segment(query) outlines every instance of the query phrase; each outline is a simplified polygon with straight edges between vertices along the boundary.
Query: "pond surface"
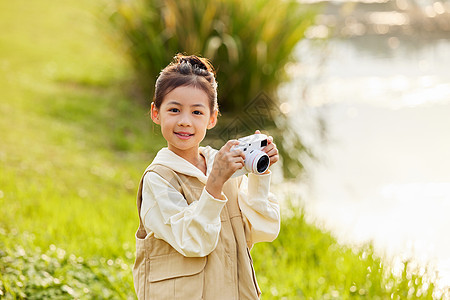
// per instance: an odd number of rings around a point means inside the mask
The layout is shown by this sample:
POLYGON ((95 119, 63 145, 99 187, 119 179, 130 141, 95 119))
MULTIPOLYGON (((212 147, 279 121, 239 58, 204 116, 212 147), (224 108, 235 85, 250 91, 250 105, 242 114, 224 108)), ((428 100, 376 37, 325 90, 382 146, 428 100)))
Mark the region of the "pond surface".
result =
POLYGON ((450 287, 450 42, 450 36, 444 33, 439 37, 431 39, 412 36, 366 35, 344 39, 335 37, 318 46, 306 39, 299 45, 297 54, 302 62, 290 68, 294 79, 280 92, 287 104, 283 107, 292 117, 292 124, 318 154, 320 161, 307 163, 309 180, 298 184, 308 214, 334 233, 342 242, 353 243, 372 241, 380 254, 413 259, 436 267, 441 277, 440 286, 450 287), (320 116, 325 120, 326 137, 324 142, 317 137, 314 120, 320 116))

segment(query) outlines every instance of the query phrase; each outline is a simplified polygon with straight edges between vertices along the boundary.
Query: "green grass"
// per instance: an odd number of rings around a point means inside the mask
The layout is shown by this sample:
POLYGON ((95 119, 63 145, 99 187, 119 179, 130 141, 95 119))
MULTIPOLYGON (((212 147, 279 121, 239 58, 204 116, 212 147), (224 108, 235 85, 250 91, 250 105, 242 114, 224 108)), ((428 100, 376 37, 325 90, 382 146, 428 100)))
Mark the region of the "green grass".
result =
MULTIPOLYGON (((130 69, 109 43, 97 18, 100 7, 91 1, 29 1, 0 1, 0 151, 0 298, 11 299, 73 299, 114 299, 135 298, 130 267, 134 259, 134 233, 138 225, 135 203, 136 188, 143 170, 164 142, 154 130, 147 115, 147 108, 135 104, 123 90, 122 83, 130 75, 130 69)), ((284 218, 281 234, 275 242, 256 245, 252 251, 264 299, 345 299, 349 298, 412 299, 423 289, 421 298, 430 300, 433 286, 422 283, 427 277, 418 277, 407 268, 399 277, 393 277, 389 268, 373 255, 370 247, 355 250, 339 245, 331 235, 305 222, 302 213, 290 218, 284 218)))
MULTIPOLYGON (((14 298, 14 292, 21 291, 29 297, 37 292, 32 287, 38 275, 28 277, 26 270, 20 271, 22 263, 27 265, 32 258, 48 251, 53 244, 70 254, 84 258, 86 262, 123 259, 130 266, 134 255, 134 233, 137 227, 135 201, 136 187, 143 169, 163 142, 153 131, 145 107, 134 105, 121 90, 121 79, 127 75, 127 67, 104 37, 94 13, 99 9, 88 1, 42 1, 38 2, 18 1, 2 2, 0 4, 0 97, 0 204, 1 210, 0 227, 3 233, 0 237, 2 254, 0 289, 14 298), (16 273, 26 277, 22 287, 8 288, 4 283, 17 281, 19 277, 9 276, 16 273), (15 247, 24 247, 28 256, 18 256, 19 250, 15 247), (34 236, 31 241, 23 236, 34 236)), ((117 282, 115 287, 123 292, 110 295, 133 295, 131 274, 129 269, 124 273, 124 279, 117 282)), ((111 276, 102 278, 101 285, 106 288, 111 276)), ((66 266, 65 271, 70 271, 70 263, 59 261, 66 266)), ((105 263, 104 272, 112 267, 105 263)), ((96 294, 104 298, 103 291, 96 294)))
POLYGON ((411 261, 402 261, 394 271, 393 264, 379 258, 371 245, 352 247, 339 244, 332 235, 307 222, 303 213, 299 210, 292 217, 283 219, 280 237, 273 242, 261 244, 257 249, 256 268, 260 275, 259 279, 267 293, 263 299, 425 299, 433 299, 435 290, 433 273, 427 270, 420 271, 420 266, 411 261), (423 276, 418 276, 421 271, 423 276))
POLYGON ((132 201, 141 170, 162 142, 152 131, 145 108, 133 105, 121 92, 118 81, 127 71, 117 55, 105 44, 100 42, 102 33, 94 30, 95 15, 89 15, 89 2, 33 3, 15 1, 1 4, 1 28, 16 28, 16 30, 2 31, 0 52, 1 64, 6 71, 1 73, 0 88, 2 94, 0 128, 1 145, 0 149, 2 205, 3 209, 2 225, 8 229, 14 228, 39 233, 42 243, 62 242, 72 250, 84 255, 95 253, 118 255, 117 251, 104 246, 103 240, 113 240, 122 244, 129 240, 128 234, 134 230, 133 218, 135 213, 132 201), (96 238, 92 241, 81 236, 85 232, 91 232, 96 238), (39 16, 42 6, 47 7, 46 19, 39 16), (46 74, 49 65, 56 67, 46 74))

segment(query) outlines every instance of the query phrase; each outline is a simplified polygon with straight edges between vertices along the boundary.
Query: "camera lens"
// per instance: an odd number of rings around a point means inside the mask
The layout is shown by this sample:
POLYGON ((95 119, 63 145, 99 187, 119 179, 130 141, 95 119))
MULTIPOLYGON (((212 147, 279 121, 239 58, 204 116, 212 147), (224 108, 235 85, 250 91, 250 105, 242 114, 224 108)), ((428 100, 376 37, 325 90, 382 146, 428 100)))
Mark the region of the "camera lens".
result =
POLYGON ((262 173, 266 171, 269 165, 270 161, 268 156, 266 155, 264 156, 262 156, 258 161, 257 165, 257 169, 258 173, 262 173))
POLYGON ((258 150, 254 150, 256 151, 252 151, 246 155, 245 162, 245 166, 248 171, 251 172, 255 173, 260 174, 264 172, 268 169, 270 162, 270 160, 268 156, 265 152, 258 150))

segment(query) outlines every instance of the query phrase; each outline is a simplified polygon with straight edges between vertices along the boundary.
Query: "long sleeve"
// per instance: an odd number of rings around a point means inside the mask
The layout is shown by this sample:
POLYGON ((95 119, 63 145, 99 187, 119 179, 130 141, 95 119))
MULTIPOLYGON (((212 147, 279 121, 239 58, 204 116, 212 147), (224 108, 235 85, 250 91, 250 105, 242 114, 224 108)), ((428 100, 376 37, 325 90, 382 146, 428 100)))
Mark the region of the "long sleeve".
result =
POLYGON ((227 200, 223 194, 225 200, 215 199, 204 188, 199 199, 188 205, 183 195, 171 186, 164 178, 153 172, 149 172, 144 176, 141 212, 141 216, 145 228, 148 233, 153 232, 156 238, 162 239, 168 243, 184 256, 191 257, 200 257, 205 256, 214 250, 217 244, 221 227, 220 213, 227 200))
POLYGON ((269 242, 274 240, 278 235, 280 228, 280 210, 279 205, 274 195, 270 191, 270 181, 271 173, 262 175, 256 175, 251 173, 247 176, 243 176, 239 191, 238 202, 244 217, 244 222, 249 229, 247 234, 251 235, 246 237, 250 244, 253 244, 259 242, 269 242))

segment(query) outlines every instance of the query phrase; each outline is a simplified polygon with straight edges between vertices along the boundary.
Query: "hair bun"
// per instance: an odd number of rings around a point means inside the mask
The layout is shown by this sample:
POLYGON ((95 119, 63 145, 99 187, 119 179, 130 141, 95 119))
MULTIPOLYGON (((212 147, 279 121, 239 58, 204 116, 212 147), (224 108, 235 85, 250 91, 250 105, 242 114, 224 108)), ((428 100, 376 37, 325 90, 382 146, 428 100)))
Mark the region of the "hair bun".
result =
POLYGON ((214 74, 214 70, 210 62, 205 58, 201 58, 197 56, 193 55, 189 56, 185 56, 181 54, 176 55, 176 59, 178 66, 178 70, 183 74, 188 74, 192 72, 198 75, 206 76, 210 73, 214 74))
POLYGON ((180 63, 189 63, 192 67, 201 69, 209 71, 208 70, 207 66, 197 57, 195 56, 187 56, 181 58, 180 63))

